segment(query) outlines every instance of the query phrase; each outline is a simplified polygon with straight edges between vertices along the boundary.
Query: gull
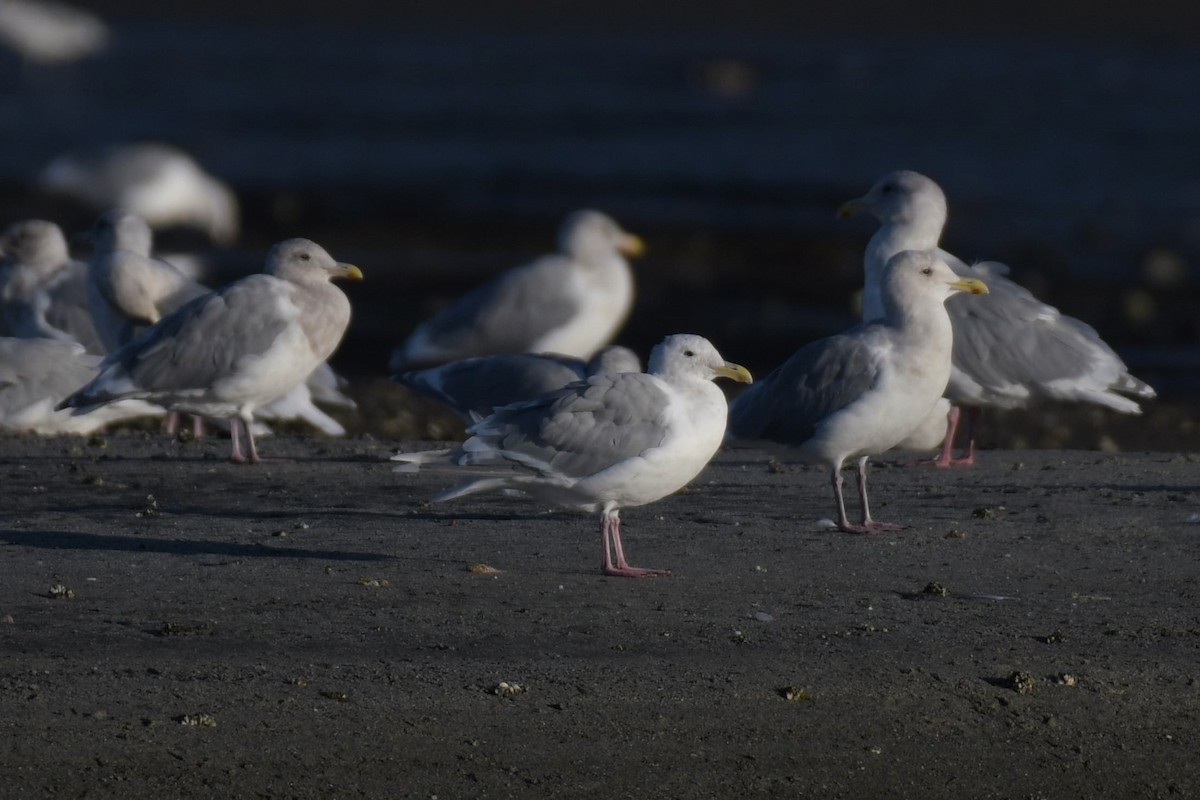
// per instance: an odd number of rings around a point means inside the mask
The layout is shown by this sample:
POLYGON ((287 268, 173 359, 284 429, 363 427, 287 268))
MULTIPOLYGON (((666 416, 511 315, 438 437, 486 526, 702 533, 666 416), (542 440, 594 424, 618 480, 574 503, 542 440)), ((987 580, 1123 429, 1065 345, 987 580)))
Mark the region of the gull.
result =
POLYGON ((87 264, 71 259, 66 239, 58 225, 44 220, 32 219, 10 224, 0 236, 0 316, 6 324, 8 333, 21 338, 48 338, 83 344, 89 352, 100 354, 107 352, 94 326, 87 298, 87 264))
POLYGON ((350 303, 344 293, 330 283, 330 278, 362 279, 362 273, 357 266, 336 262, 323 248, 308 239, 290 239, 276 245, 268 255, 264 274, 249 276, 193 300, 150 326, 125 346, 106 357, 95 379, 60 404, 82 413, 122 398, 136 398, 195 415, 229 420, 232 442, 231 461, 258 463, 259 459, 251 426, 256 410, 300 384, 336 350, 350 322, 350 303), (247 438, 248 456, 241 451, 238 432, 239 422, 247 438))
MULTIPOLYGON (((113 209, 100 216, 90 232, 94 250, 88 274, 88 297, 97 328, 111 351, 123 346, 142 330, 196 298, 208 294, 211 290, 167 262, 152 256, 153 233, 149 225, 138 215, 119 209, 113 209)), ((337 376, 323 363, 306 381, 259 409, 256 418, 280 421, 301 420, 332 436, 342 436, 346 431, 341 424, 314 404, 314 392, 333 405, 353 408, 355 403, 336 389, 337 376)), ((173 415, 168 420, 168 430, 173 431, 175 420, 173 415)))
POLYGON ((667 574, 667 570, 632 567, 625 558, 620 534, 620 509, 652 503, 682 488, 700 473, 721 445, 729 410, 723 392, 711 382, 718 376, 751 383, 750 373, 742 366, 725 361, 709 341, 693 333, 670 335, 652 350, 647 373, 598 374, 531 400, 500 408, 468 429, 470 438, 455 450, 395 455, 394 460, 408 462, 396 471, 412 471, 422 463, 444 462, 477 475, 433 498, 436 503, 484 491, 518 489, 553 505, 601 515, 602 572, 608 576, 639 577, 667 574))
POLYGON ((587 360, 614 337, 632 308, 634 290, 631 270, 624 256, 636 256, 645 249, 641 239, 622 230, 611 218, 597 211, 583 210, 570 215, 559 230, 559 252, 503 273, 454 302, 435 317, 420 325, 405 343, 393 352, 389 366, 393 372, 470 357, 508 353, 555 353, 587 360))
POLYGON ((26 61, 49 65, 63 64, 98 54, 107 47, 109 39, 108 27, 100 18, 91 13, 67 4, 45 0, 3 0, 0 4, 0 42, 19 53, 26 61))
POLYGON ((730 438, 773 442, 797 448, 803 458, 828 466, 836 500, 837 527, 844 532, 864 533, 897 529, 901 526, 873 521, 868 504, 866 469, 868 457, 890 449, 912 434, 932 411, 945 390, 950 374, 952 329, 944 303, 954 292, 985 293, 988 289, 979 279, 958 277, 934 251, 904 251, 893 256, 884 269, 878 287, 884 315, 838 335, 807 344, 764 379, 734 400, 730 412, 730 438), (845 509, 841 471, 846 459, 857 459, 857 481, 862 510, 862 525, 850 525, 845 509))
POLYGON ((192 157, 179 148, 162 143, 145 142, 110 147, 94 152, 64 154, 55 159, 42 170, 37 182, 44 192, 71 198, 98 213, 114 208, 121 208, 141 217, 154 229, 181 226, 201 229, 217 244, 231 244, 238 235, 239 213, 236 195, 228 185, 206 172, 192 157))
POLYGON ((1022 409, 1047 401, 1075 401, 1095 404, 1123 413, 1138 414, 1142 409, 1131 397, 1150 399, 1156 396, 1153 388, 1130 374, 1126 366, 1093 328, 1036 299, 1029 291, 1005 277, 1009 268, 991 261, 970 266, 937 246, 947 219, 947 204, 940 186, 920 173, 904 170, 886 174, 864 196, 847 202, 838 210, 841 217, 867 211, 882 223, 868 244, 864 260, 863 318, 868 321, 881 315, 880 280, 883 267, 896 252, 911 249, 933 249, 960 276, 977 275, 986 280, 991 293, 970 303, 953 298, 947 305, 954 331, 952 374, 945 395, 951 403, 939 466, 974 463, 976 429, 981 408, 1022 409), (961 408, 968 409, 967 450, 959 460, 950 457, 961 408))
POLYGON ((153 234, 147 222, 138 214, 114 208, 100 216, 88 234, 94 247, 88 270, 88 299, 97 331, 109 351, 114 351, 127 343, 146 327, 157 322, 186 303, 210 292, 209 288, 199 283, 167 262, 152 256, 153 234))
POLYGON ((621 346, 610 346, 603 349, 588 361, 561 355, 528 353, 485 356, 459 360, 435 367, 396 375, 393 379, 418 393, 447 405, 468 423, 474 423, 491 414, 495 409, 512 403, 531 399, 594 375, 641 371, 641 362, 633 351, 621 346))
POLYGON ((2 337, 0 341, 0 429, 41 434, 65 434, 88 435, 110 424, 142 416, 161 416, 164 412, 161 408, 133 398, 112 403, 92 414, 77 416, 65 410, 55 410, 55 406, 81 385, 96 376, 103 357, 87 353, 81 344, 55 339, 2 337))

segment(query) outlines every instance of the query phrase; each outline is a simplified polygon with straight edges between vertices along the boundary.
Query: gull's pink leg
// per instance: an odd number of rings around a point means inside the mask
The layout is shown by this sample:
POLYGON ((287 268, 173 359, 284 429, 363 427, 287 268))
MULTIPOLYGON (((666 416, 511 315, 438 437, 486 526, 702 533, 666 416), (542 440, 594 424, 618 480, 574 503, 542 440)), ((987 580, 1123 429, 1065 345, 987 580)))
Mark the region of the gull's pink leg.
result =
POLYGON ((902 530, 904 526, 892 523, 876 522, 871 518, 868 500, 866 470, 867 458, 863 457, 858 461, 857 478, 857 483, 863 514, 862 531, 867 533, 902 530))
POLYGON ((627 577, 644 577, 669 575, 671 570, 633 567, 625 559, 620 538, 620 528, 619 509, 604 510, 601 520, 602 540, 604 548, 604 557, 601 570, 607 575, 627 577), (609 546, 610 540, 615 556, 615 565, 609 560, 609 546))
POLYGON ((169 435, 173 435, 176 433, 179 423, 180 413, 176 411, 169 411, 165 419, 164 428, 165 432, 169 435))
POLYGON ((846 532, 862 532, 850 524, 846 513, 843 492, 843 479, 841 475, 841 464, 840 462, 833 467, 831 481, 834 489, 837 508, 837 526, 839 530, 846 532))
POLYGON ((958 406, 952 406, 948 416, 949 423, 947 433, 940 456, 934 463, 939 467, 946 467, 958 465, 969 466, 973 465, 975 454, 975 437, 981 413, 981 409, 974 407, 967 408, 967 449, 961 457, 955 458, 951 456, 954 436, 958 425, 961 411, 958 406))
POLYGON ((602 573, 608 574, 613 568, 610 549, 610 528, 609 517, 606 512, 601 518, 602 558, 602 573))
POLYGON ((254 436, 251 427, 251 420, 242 417, 241 421, 247 437, 250 463, 255 464, 261 463, 262 460, 257 451, 254 436))
MULTIPOLYGON (((230 420, 231 450, 230 461, 234 463, 243 464, 247 463, 247 458, 242 452, 239 439, 238 428, 240 420, 236 417, 232 417, 230 420)), ((247 427, 247 435, 250 431, 247 427)))
POLYGON ((967 441, 967 450, 961 457, 952 463, 969 466, 974 464, 975 452, 975 440, 979 422, 981 415, 981 409, 977 407, 972 407, 968 409, 967 441))
POLYGON ((939 467, 948 467, 955 462, 951 456, 955 436, 959 422, 961 412, 958 406, 952 405, 947 415, 948 423, 947 430, 940 455, 933 463, 939 467))
POLYGON ((192 422, 193 434, 196 439, 202 438, 204 434, 204 421, 202 417, 198 416, 192 416, 192 422))

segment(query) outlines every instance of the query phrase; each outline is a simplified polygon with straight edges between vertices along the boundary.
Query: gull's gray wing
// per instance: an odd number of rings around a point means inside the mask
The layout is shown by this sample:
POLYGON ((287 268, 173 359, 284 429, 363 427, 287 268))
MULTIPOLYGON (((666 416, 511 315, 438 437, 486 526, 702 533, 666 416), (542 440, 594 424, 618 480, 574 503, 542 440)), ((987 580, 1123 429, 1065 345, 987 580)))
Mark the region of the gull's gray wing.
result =
POLYGON ((628 372, 642 372, 642 361, 632 349, 617 345, 611 345, 605 347, 595 354, 587 364, 586 369, 587 375, 604 374, 614 374, 628 372))
POLYGON ((959 375, 952 379, 948 395, 955 401, 968 383, 975 385, 965 392, 1002 405, 1022 406, 1031 399, 1087 400, 1124 408, 1130 401, 1113 397, 1111 402, 1101 399, 1106 392, 1115 391, 1152 397, 1153 390, 1128 374, 1123 362, 1090 326, 1036 299, 1029 291, 994 272, 988 275, 989 294, 968 298, 953 296, 946 303, 954 330, 953 365, 959 375))
POLYGON ((509 354, 462 359, 440 366, 395 376, 395 380, 421 394, 445 404, 470 422, 488 416, 497 408, 521 401, 530 400, 586 377, 584 363, 580 360, 562 356, 529 354, 509 354))
POLYGON ((194 300, 145 330, 131 342, 108 357, 97 380, 78 405, 112 399, 104 394, 106 381, 131 389, 139 396, 190 389, 203 389, 241 369, 252 369, 253 360, 267 352, 286 329, 297 323, 298 309, 290 303, 281 301, 281 281, 268 275, 252 275, 194 300), (112 381, 119 375, 128 381, 112 381))
POLYGON ((90 308, 87 293, 87 264, 72 261, 46 289, 48 305, 45 311, 45 321, 51 327, 83 345, 89 353, 104 354, 106 350, 96 329, 90 308))
POLYGON ((547 332, 562 326, 578 313, 580 300, 572 290, 572 261, 564 255, 549 255, 525 266, 505 272, 467 294, 421 325, 403 348, 403 356, 394 363, 397 369, 408 363, 445 360, 482 355, 524 352, 547 332))
POLYGON ((661 444, 667 433, 665 410, 669 399, 658 378, 642 373, 624 373, 616 375, 601 375, 573 384, 534 400, 502 408, 470 429, 472 436, 463 446, 462 465, 510 461, 544 474, 554 473, 572 478, 581 478, 593 475, 617 463, 637 456, 661 444))
POLYGON ((1009 276, 1011 270, 1009 266, 1001 262, 995 261, 979 261, 969 264, 951 253, 940 248, 936 248, 936 253, 957 275, 964 277, 973 277, 986 280, 1009 276))
POLYGON ((870 339, 884 335, 885 328, 876 324, 865 324, 844 333, 814 342, 800 349, 783 364, 734 400, 730 409, 729 436, 740 439, 766 438, 779 442, 799 445, 812 437, 818 424, 829 415, 853 402, 873 387, 878 377, 877 359, 868 343, 870 339))

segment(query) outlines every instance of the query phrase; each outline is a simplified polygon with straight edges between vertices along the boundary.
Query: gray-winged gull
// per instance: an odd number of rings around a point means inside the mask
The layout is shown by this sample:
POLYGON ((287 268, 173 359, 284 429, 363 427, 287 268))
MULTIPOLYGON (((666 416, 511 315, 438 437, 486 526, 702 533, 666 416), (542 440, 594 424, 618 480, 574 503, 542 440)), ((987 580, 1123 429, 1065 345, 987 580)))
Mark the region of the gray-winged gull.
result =
POLYGON ((808 344, 731 404, 729 433, 731 439, 764 440, 796 447, 805 458, 828 466, 837 504, 837 526, 842 531, 862 533, 898 528, 872 519, 867 498, 866 465, 869 456, 894 447, 917 428, 941 399, 950 375, 952 329, 944 303, 954 292, 984 293, 988 289, 979 279, 958 277, 933 251, 906 251, 891 258, 879 282, 884 315, 837 335, 808 344), (850 525, 843 500, 841 468, 847 459, 857 459, 857 480, 862 509, 862 525, 850 525))
POLYGON ((613 220, 598 211, 586 210, 570 214, 559 231, 559 252, 501 274, 456 301, 433 318, 421 324, 404 344, 393 352, 389 366, 393 372, 470 357, 508 353, 555 353, 588 360, 615 336, 632 308, 634 289, 632 274, 624 255, 639 255, 645 247, 639 238, 622 230, 613 220))
POLYGON ((620 538, 620 508, 649 504, 678 490, 697 476, 719 448, 726 428, 727 406, 724 394, 711 381, 722 376, 749 383, 752 377, 744 367, 725 361, 707 340, 694 334, 671 335, 653 349, 648 372, 597 375, 532 400, 501 408, 469 429, 470 438, 455 450, 396 455, 393 460, 410 462, 397 471, 411 471, 418 464, 444 460, 477 475, 434 498, 439 502, 482 491, 516 488, 544 501, 567 508, 601 514, 602 570, 605 574, 630 577, 666 574, 665 570, 636 568, 627 563, 620 538))
POLYGON ((209 174, 188 154, 176 147, 162 143, 146 142, 115 146, 92 152, 65 154, 55 159, 42 170, 38 180, 42 191, 72 198, 99 213, 112 208, 122 208, 143 218, 155 229, 177 226, 193 227, 204 231, 218 244, 228 244, 237 238, 239 226, 239 212, 236 196, 228 185, 209 174))
POLYGON ((87 264, 71 259, 65 237, 58 225, 48 221, 35 219, 13 223, 0 234, 0 313, 10 335, 25 338, 50 338, 83 344, 88 351, 97 354, 107 352, 94 326, 87 295, 87 264))
MULTIPOLYGON (((113 351, 128 342, 145 327, 211 290, 166 261, 152 256, 153 232, 139 215, 115 208, 100 216, 90 232, 95 248, 88 272, 88 296, 98 328, 113 351)), ((256 418, 277 421, 301 420, 332 436, 345 435, 344 427, 313 403, 314 390, 327 402, 337 406, 353 408, 355 403, 337 390, 337 376, 323 363, 307 380, 258 410, 256 418)), ((167 430, 174 430, 173 414, 167 430)))
POLYGON ((122 400, 108 405, 92 414, 80 416, 54 408, 73 391, 96 376, 103 357, 86 353, 81 344, 59 340, 36 338, 0 338, 0 428, 42 434, 70 434, 87 435, 108 424, 144 416, 162 416, 163 409, 135 399, 122 400))
POLYGON ((589 361, 553 354, 507 354, 463 359, 423 370, 408 372, 394 376, 394 380, 425 396, 447 405, 468 423, 473 423, 491 414, 495 409, 512 403, 531 399, 593 375, 642 371, 641 361, 633 351, 621 346, 610 346, 603 349, 589 361))
MULTIPOLYGON (((954 329, 953 367, 946 395, 953 405, 938 465, 973 464, 976 428, 981 407, 1022 408, 1046 401, 1077 401, 1091 403, 1124 413, 1140 414, 1140 406, 1126 395, 1147 399, 1155 397, 1154 389, 1130 374, 1123 362, 1093 328, 1036 299, 1029 291, 1004 277, 1008 268, 991 262, 970 266, 939 248, 938 253, 959 276, 976 275, 986 280, 991 292, 986 297, 970 301, 953 299, 946 304, 954 329), (950 458, 959 416, 959 406, 968 409, 968 445, 963 458, 950 458)), ((882 225, 869 241, 864 260, 863 318, 868 321, 881 313, 879 282, 883 266, 894 253, 910 249, 936 249, 948 216, 944 193, 932 179, 913 171, 897 171, 884 176, 862 197, 845 203, 838 212, 843 216, 865 211, 878 218, 882 225)))
POLYGON ((306 239, 290 239, 276 245, 268 255, 264 274, 249 276, 190 302, 153 325, 104 361, 99 377, 62 403, 81 413, 118 399, 134 397, 188 413, 230 420, 233 462, 258 461, 251 424, 256 410, 300 384, 335 351, 350 321, 350 303, 344 293, 329 282, 331 278, 361 279, 363 273, 355 266, 336 262, 322 247, 306 239), (248 456, 242 453, 238 433, 239 420, 248 442, 248 456))

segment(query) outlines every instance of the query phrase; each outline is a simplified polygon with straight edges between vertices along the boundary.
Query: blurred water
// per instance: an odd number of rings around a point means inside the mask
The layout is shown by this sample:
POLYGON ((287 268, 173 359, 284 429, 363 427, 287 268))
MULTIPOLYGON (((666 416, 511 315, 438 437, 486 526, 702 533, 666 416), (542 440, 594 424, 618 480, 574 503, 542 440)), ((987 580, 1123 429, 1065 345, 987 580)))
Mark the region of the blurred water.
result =
POLYGON ((68 68, 38 71, 7 63, 0 116, 9 138, 0 158, 0 179, 20 181, 62 149, 129 138, 160 137, 180 143, 239 187, 365 187, 374 189, 455 184, 464 203, 498 181, 530 179, 566 185, 627 184, 635 197, 656 186, 665 189, 658 214, 690 219, 694 210, 673 201, 696 190, 709 217, 738 219, 737 202, 721 201, 720 190, 799 194, 807 187, 855 191, 888 169, 906 165, 935 175, 959 205, 1006 212, 984 228, 998 239, 1027 228, 1038 236, 1071 237, 1087 221, 1119 222, 1124 215, 1149 217, 1120 227, 1122 237, 1151 237, 1138 229, 1146 222, 1163 233, 1200 213, 1200 168, 1194 143, 1200 130, 1200 60, 1195 49, 1144 52, 1097 46, 1002 42, 882 42, 628 38, 411 38, 398 31, 156 23, 119 26, 109 55, 68 68))
MULTIPOLYGON (((357 297, 381 342, 402 336, 430 306, 422 293, 448 293, 549 243, 557 219, 582 204, 604 207, 632 229, 663 234, 673 266, 642 281, 651 297, 664 298, 668 277, 689 283, 698 314, 711 312, 718 300, 751 303, 759 319, 769 318, 781 285, 801 296, 807 289, 781 273, 827 260, 836 284, 796 298, 779 315, 804 313, 809 334, 851 318, 847 297, 870 225, 834 222, 833 209, 887 171, 904 166, 926 172, 943 184, 951 201, 950 247, 963 257, 1007 260, 1045 296, 1095 323, 1118 344, 1160 348, 1200 342, 1200 324, 1183 314, 1195 298, 1194 265, 1200 255, 1200 61, 1196 48, 989 40, 892 40, 698 36, 412 35, 390 20, 373 27, 260 25, 191 21, 118 24, 109 54, 66 68, 33 68, 9 56, 0 61, 0 121, 7 135, 0 157, 5 213, 19 216, 34 195, 27 187, 39 168, 63 150, 132 139, 161 138, 183 146, 244 194, 250 223, 245 247, 259 255, 271 238, 302 222, 343 248, 358 246, 392 272, 391 308, 371 308, 382 296, 357 297), (1167 286, 1148 284, 1142 262, 1157 249, 1182 260, 1184 271, 1167 286), (1156 318, 1150 326, 1125 318, 1121 293, 1133 287, 1150 296, 1156 318), (482 220, 524 225, 521 240, 505 239, 482 220), (765 263, 754 263, 761 239, 780 241, 765 263), (777 273, 759 293, 747 276, 777 273), (416 242, 413 234, 428 222, 434 232, 416 242)), ((632 335, 652 341, 663 331, 635 319, 632 335)))

